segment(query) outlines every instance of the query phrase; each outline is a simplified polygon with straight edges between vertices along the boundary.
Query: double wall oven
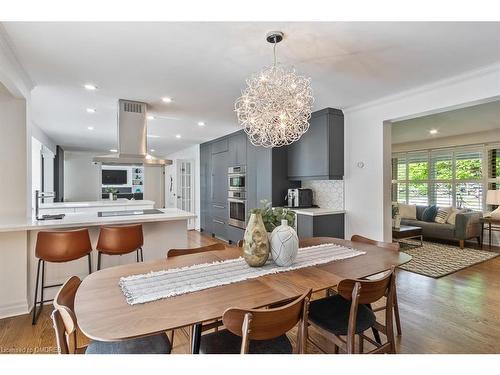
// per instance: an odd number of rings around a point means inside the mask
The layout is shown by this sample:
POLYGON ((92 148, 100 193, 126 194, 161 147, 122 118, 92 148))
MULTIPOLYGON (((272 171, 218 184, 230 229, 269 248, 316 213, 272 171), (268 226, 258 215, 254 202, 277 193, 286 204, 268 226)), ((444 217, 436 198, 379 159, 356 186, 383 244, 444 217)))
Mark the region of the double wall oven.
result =
POLYGON ((228 167, 228 224, 243 229, 246 227, 247 210, 246 189, 246 167, 243 166, 228 167))

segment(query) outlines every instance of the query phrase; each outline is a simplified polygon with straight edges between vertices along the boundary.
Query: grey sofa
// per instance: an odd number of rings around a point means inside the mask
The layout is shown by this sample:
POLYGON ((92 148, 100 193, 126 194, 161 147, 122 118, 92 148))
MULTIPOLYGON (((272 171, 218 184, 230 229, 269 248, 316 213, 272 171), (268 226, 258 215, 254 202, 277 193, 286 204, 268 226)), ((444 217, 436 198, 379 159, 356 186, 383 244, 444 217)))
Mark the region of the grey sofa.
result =
POLYGON ((479 246, 481 243, 481 228, 479 220, 482 216, 481 212, 470 211, 457 214, 456 217, 455 225, 449 224, 448 223, 442 224, 434 222, 428 222, 421 220, 423 211, 428 207, 426 206, 417 205, 416 210, 417 219, 411 219, 401 218, 401 224, 404 225, 416 226, 422 228, 423 235, 425 238, 429 238, 449 240, 458 240, 461 248, 464 248, 465 240, 472 239, 477 239, 479 246))

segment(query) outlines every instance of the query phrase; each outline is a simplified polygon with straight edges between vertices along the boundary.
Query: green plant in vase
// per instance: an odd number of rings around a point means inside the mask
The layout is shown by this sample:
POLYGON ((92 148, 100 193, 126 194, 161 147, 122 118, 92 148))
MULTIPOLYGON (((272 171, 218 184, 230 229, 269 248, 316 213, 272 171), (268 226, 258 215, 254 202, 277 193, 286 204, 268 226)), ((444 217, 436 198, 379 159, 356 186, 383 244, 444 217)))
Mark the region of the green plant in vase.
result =
POLYGON ((109 187, 105 189, 106 193, 110 194, 109 195, 109 199, 111 200, 115 200, 117 196, 118 190, 114 188, 110 187, 109 187))
POLYGON ((250 214, 260 214, 264 223, 267 232, 271 233, 276 227, 280 225, 282 220, 287 220, 289 226, 295 226, 295 212, 291 210, 286 208, 280 207, 273 208, 271 203, 266 200, 260 200, 261 208, 254 208, 250 210, 250 214))

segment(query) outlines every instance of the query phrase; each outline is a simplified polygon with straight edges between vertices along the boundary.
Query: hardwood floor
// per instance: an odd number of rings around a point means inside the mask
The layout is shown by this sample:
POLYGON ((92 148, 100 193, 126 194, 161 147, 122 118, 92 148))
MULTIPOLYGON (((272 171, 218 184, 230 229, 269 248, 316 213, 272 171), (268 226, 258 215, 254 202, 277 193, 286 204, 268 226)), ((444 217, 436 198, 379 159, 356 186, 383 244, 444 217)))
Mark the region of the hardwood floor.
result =
MULTIPOLYGON (((435 279, 400 270, 397 279, 398 295, 403 335, 397 338, 397 353, 500 353, 500 257, 493 259, 439 279, 435 279)), ((36 326, 32 326, 30 316, 24 315, 0 320, 0 353, 54 353, 56 349, 50 313, 51 308, 47 304, 42 312, 36 326)), ((189 337, 186 328, 175 332, 173 353, 187 353, 189 349, 189 337)), ((203 246, 219 241, 191 230, 189 236, 191 247, 203 246)), ((310 328, 310 337, 324 349, 329 347, 320 333, 310 328)), ((308 342, 307 353, 318 353, 322 352, 314 345, 308 342)), ((295 343, 295 332, 291 331, 289 337, 295 343)), ((364 345, 369 350, 369 344, 364 345)))

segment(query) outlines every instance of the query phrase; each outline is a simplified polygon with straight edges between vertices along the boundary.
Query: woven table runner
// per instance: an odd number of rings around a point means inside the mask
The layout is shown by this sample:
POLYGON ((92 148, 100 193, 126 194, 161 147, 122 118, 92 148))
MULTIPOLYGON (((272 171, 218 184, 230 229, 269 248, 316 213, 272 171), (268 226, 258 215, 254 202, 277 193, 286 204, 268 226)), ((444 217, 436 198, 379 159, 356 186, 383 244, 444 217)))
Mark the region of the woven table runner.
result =
POLYGON ((211 263, 198 264, 185 267, 152 272, 146 274, 134 275, 120 278, 119 284, 126 298, 128 304, 132 305, 144 303, 206 289, 260 277, 265 275, 279 273, 354 257, 365 254, 364 252, 333 244, 323 244, 299 249, 297 257, 293 264, 288 267, 279 267, 271 260, 261 267, 250 267, 242 257, 211 263))

